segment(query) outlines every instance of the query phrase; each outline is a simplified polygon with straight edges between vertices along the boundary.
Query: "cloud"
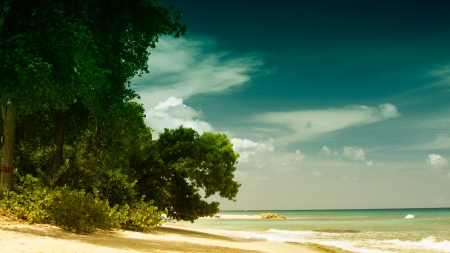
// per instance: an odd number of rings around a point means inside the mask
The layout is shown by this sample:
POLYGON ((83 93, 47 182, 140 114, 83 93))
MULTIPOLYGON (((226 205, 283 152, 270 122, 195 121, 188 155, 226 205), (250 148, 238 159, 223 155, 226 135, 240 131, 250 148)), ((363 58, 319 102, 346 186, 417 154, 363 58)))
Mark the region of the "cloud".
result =
POLYGON ((260 153, 272 152, 274 151, 273 140, 274 139, 269 139, 266 141, 253 142, 253 141, 246 139, 242 139, 234 138, 229 141, 233 144, 233 147, 234 151, 240 154, 239 161, 240 162, 246 162, 251 161, 251 156, 253 156, 257 155, 258 156, 262 154, 260 153))
POLYGON ((320 154, 323 155, 327 156, 331 155, 331 151, 328 147, 324 145, 322 148, 322 150, 320 154))
POLYGON ((353 161, 363 162, 366 161, 366 162, 366 165, 371 166, 373 166, 375 162, 371 161, 367 161, 366 160, 365 154, 364 150, 355 146, 353 147, 343 146, 343 151, 342 156, 343 156, 353 161))
POLYGON ((240 154, 238 161, 239 163, 237 167, 240 170, 277 171, 282 172, 298 170, 306 157, 300 150, 296 150, 295 152, 277 151, 274 146, 274 140, 270 138, 266 140, 256 142, 251 140, 234 138, 230 140, 235 151, 240 154))
POLYGON ((320 153, 319 154, 319 155, 324 156, 329 156, 334 155, 332 156, 337 156, 340 154, 337 152, 331 152, 331 151, 325 144, 322 148, 320 153))
POLYGON ((213 127, 208 123, 199 119, 202 118, 202 112, 185 105, 182 98, 170 97, 163 102, 158 103, 155 107, 146 110, 146 123, 155 130, 153 136, 154 140, 158 138, 158 134, 163 132, 165 128, 172 129, 177 128, 181 125, 195 129, 199 133, 214 131, 213 127))
POLYGON ((423 150, 436 149, 449 149, 450 147, 450 137, 448 134, 438 133, 440 134, 436 134, 436 138, 435 140, 426 142, 418 145, 414 145, 407 148, 408 149, 419 149, 423 150))
POLYGON ((162 37, 159 41, 156 48, 152 50, 148 63, 150 73, 135 77, 132 81, 132 88, 136 90, 141 96, 141 100, 145 105, 152 106, 161 101, 163 101, 172 96, 185 99, 197 94, 215 93, 228 91, 232 88, 241 86, 250 80, 250 75, 261 68, 263 63, 256 55, 237 55, 227 52, 218 52, 217 47, 217 42, 211 39, 206 37, 194 39, 162 37))
POLYGON ((365 161, 366 159, 364 150, 357 147, 353 147, 343 146, 343 156, 348 158, 354 161, 365 161))
POLYGON ((446 65, 439 68, 429 72, 430 75, 438 77, 438 78, 442 80, 436 84, 438 85, 446 85, 446 86, 450 85, 450 65, 446 65))
POLYGON ((253 117, 253 121, 264 124, 275 126, 278 128, 276 141, 285 146, 293 142, 297 142, 312 139, 318 136, 345 128, 369 124, 388 119, 397 117, 400 115, 396 107, 392 104, 386 103, 378 106, 378 108, 374 107, 368 107, 363 105, 355 106, 350 106, 339 109, 333 108, 321 110, 309 110, 285 112, 270 112, 257 115, 253 117))
POLYGON ((429 154, 428 157, 428 159, 426 159, 427 165, 428 163, 431 167, 432 168, 440 168, 444 167, 448 165, 448 160, 444 157, 438 154, 429 154))
POLYGON ((302 154, 300 150, 296 150, 295 153, 283 152, 277 152, 268 157, 267 165, 271 167, 271 168, 282 172, 298 170, 301 166, 302 163, 306 157, 304 154, 302 154))

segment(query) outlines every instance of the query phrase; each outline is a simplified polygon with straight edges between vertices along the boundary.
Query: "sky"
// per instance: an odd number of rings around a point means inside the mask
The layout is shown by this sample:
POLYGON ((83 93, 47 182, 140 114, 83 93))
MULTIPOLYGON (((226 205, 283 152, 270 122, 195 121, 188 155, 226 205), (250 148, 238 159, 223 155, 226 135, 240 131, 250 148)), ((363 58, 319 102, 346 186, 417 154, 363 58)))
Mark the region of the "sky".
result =
POLYGON ((241 0, 209 1, 161 0, 162 5, 171 5, 183 12, 181 22, 187 25, 187 34, 177 39, 168 36, 160 37, 157 47, 151 51, 148 63, 150 73, 133 79, 132 86, 141 96, 140 102, 146 108, 146 123, 154 129, 154 139, 166 128, 175 128, 181 125, 194 128, 199 132, 225 133, 233 144, 234 150, 240 154, 234 178, 242 185, 235 202, 213 197, 223 210, 342 209, 450 207, 450 22, 448 1, 377 1, 373 0, 267 1, 241 0))

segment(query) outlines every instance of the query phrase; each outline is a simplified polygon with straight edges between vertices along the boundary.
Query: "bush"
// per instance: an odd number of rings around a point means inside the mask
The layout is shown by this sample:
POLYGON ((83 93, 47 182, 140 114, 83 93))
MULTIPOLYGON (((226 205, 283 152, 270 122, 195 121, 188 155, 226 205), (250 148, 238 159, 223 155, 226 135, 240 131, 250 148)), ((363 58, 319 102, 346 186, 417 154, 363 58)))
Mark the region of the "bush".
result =
POLYGON ((122 211, 122 227, 128 229, 133 230, 144 231, 155 227, 161 224, 162 222, 160 214, 155 206, 153 206, 153 201, 148 202, 144 202, 144 196, 140 202, 136 203, 130 207, 126 205, 127 209, 122 211))
POLYGON ((108 202, 100 200, 90 194, 87 194, 83 191, 72 191, 65 187, 54 192, 53 192, 48 212, 51 218, 52 224, 59 226, 65 229, 80 233, 91 233, 95 228, 106 229, 120 228, 119 220, 116 212, 117 206, 110 208, 108 202))
POLYGON ((21 184, 15 186, 16 191, 9 191, 4 188, 4 197, 0 202, 0 208, 30 223, 45 223, 59 226, 64 229, 79 233, 88 233, 93 232, 96 228, 103 229, 127 228, 141 231, 156 227, 161 222, 160 215, 156 207, 153 206, 153 202, 144 202, 142 197, 140 202, 135 203, 130 206, 127 204, 121 206, 117 205, 111 208, 107 200, 100 200, 98 193, 94 188, 94 194, 87 193, 83 190, 73 190, 66 186, 61 187, 49 188, 43 185, 40 180, 29 175, 25 177, 20 177, 21 184))
POLYGON ((30 223, 49 223, 50 219, 49 215, 46 211, 50 202, 51 194, 48 188, 41 185, 38 180, 30 175, 25 176, 27 177, 19 177, 22 184, 15 185, 15 191, 9 191, 5 188, 3 189, 4 197, 0 202, 0 208, 7 211, 21 219, 26 220, 30 223))

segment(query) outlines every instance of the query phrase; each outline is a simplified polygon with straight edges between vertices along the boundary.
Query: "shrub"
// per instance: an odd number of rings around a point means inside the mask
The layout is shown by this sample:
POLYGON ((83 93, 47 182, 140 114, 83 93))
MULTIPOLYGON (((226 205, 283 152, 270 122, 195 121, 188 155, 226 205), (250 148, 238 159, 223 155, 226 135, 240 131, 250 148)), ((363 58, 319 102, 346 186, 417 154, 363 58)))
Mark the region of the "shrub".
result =
POLYGON ((142 197, 141 201, 134 204, 130 207, 126 204, 127 210, 122 211, 122 227, 127 229, 143 231, 153 228, 161 224, 162 222, 160 215, 160 213, 157 208, 153 205, 153 201, 147 202, 144 201, 144 197, 142 197))
POLYGON ((40 184, 39 180, 29 175, 20 179, 23 183, 16 186, 16 191, 8 191, 4 189, 4 197, 0 202, 0 207, 22 219, 27 220, 30 224, 35 223, 44 223, 56 225, 68 230, 79 233, 91 232, 96 228, 107 229, 120 228, 119 216, 116 212, 118 206, 110 208, 107 201, 100 200, 99 198, 91 194, 87 194, 83 191, 70 190, 67 186, 51 189, 40 184))
POLYGON ((4 193, 4 197, 0 202, 0 208, 30 223, 44 223, 56 225, 68 230, 78 233, 90 233, 97 228, 104 229, 126 228, 143 231, 155 227, 161 223, 160 214, 152 202, 144 202, 144 196, 139 202, 131 204, 117 205, 111 208, 107 200, 100 200, 98 191, 94 189, 94 194, 87 193, 83 190, 75 190, 71 189, 67 186, 51 188, 44 186, 40 180, 30 175, 19 178, 20 184, 15 185, 15 191, 10 191, 3 189, 4 193))
POLYGON ((106 229, 120 228, 118 216, 116 213, 117 206, 110 208, 108 202, 99 199, 91 194, 85 194, 84 190, 76 191, 71 190, 66 187, 54 191, 51 198, 48 211, 52 224, 59 226, 65 229, 80 233, 91 233, 95 228, 106 229))
POLYGON ((48 188, 41 185, 38 180, 30 175, 25 176, 27 177, 19 177, 22 184, 15 185, 15 191, 9 191, 5 188, 3 189, 4 197, 0 202, 0 207, 21 219, 26 220, 30 223, 49 223, 50 219, 49 215, 46 211, 48 207, 51 197, 51 195, 48 188))

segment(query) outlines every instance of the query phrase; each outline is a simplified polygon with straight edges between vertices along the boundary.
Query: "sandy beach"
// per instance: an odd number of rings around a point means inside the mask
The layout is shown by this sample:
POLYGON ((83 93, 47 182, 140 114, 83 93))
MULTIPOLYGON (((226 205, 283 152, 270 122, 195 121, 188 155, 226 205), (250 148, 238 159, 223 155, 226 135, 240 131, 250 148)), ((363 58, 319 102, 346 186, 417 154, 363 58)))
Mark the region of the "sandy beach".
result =
POLYGON ((175 224, 166 224, 151 231, 144 233, 129 231, 96 232, 96 233, 83 235, 71 233, 54 226, 46 225, 30 225, 8 219, 5 217, 0 217, 0 232, 1 234, 0 245, 1 252, 112 252, 210 252, 214 253, 225 252, 243 253, 260 252, 277 252, 281 253, 298 252, 304 253, 323 252, 308 246, 302 245, 294 245, 283 243, 249 240, 244 238, 232 237, 216 234, 211 234, 184 228, 175 224))

